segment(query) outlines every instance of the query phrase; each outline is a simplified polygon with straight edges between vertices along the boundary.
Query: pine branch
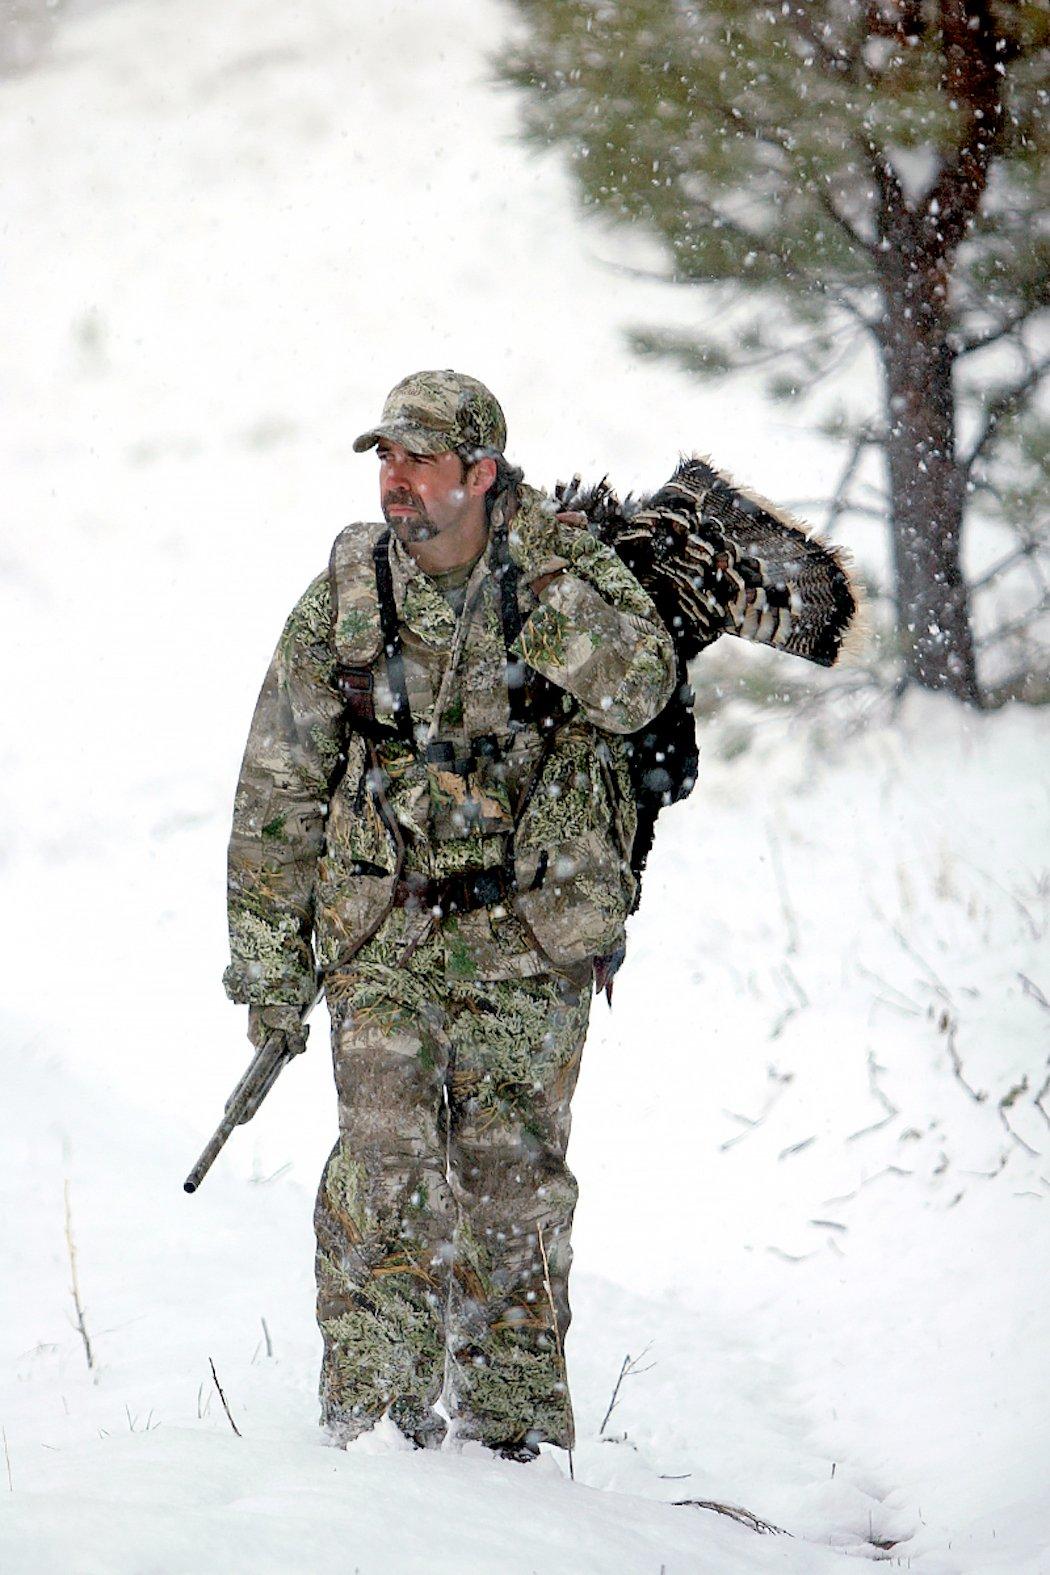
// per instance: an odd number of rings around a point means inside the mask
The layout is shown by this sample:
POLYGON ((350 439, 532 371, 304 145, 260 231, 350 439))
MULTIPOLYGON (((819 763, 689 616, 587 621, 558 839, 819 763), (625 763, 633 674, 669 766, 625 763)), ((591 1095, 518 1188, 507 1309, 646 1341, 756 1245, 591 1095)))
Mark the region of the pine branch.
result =
POLYGON ((975 643, 978 650, 987 650, 1018 634, 1026 633, 1037 618, 1050 609, 1050 593, 1045 593, 1038 602, 1019 617, 1001 626, 975 643))
MULTIPOLYGON (((802 38, 811 45, 825 75, 837 82, 857 80, 857 58, 827 43, 802 4, 795 4, 791 22, 802 38)), ((823 3, 820 10, 825 11, 823 3)))
POLYGON ((1030 366, 1026 375, 1011 388, 998 395, 989 406, 984 424, 965 459, 961 461, 959 467, 962 479, 968 479, 972 468, 992 441, 1002 423, 1022 410, 1050 368, 1050 355, 1030 366))
POLYGON ((726 121, 745 129, 757 140, 777 149, 787 161, 793 174, 802 186, 812 193, 827 216, 840 228, 850 241, 868 257, 875 258, 877 245, 863 236, 848 217, 839 210, 833 199, 830 182, 816 174, 797 158, 790 136, 768 121, 760 120, 737 106, 727 106, 724 102, 716 101, 712 105, 726 121))
POLYGON ((958 337, 953 344, 953 353, 957 359, 976 354, 1012 335, 1028 321, 1050 305, 1050 280, 1038 298, 1030 302, 995 327, 968 337, 958 337))
MULTIPOLYGON (((848 500, 848 494, 866 448, 877 445, 877 440, 867 428, 863 428, 855 436, 847 460, 829 504, 824 526, 824 534, 830 536, 837 521, 843 514, 851 511, 852 507, 848 500)), ((875 515, 881 519, 882 515, 875 515)))
POLYGON ((1027 540, 1017 549, 1009 554, 975 580, 970 582, 968 591, 972 594, 986 587, 1017 563, 1033 556, 1039 549, 1040 544, 1035 540, 1027 540))

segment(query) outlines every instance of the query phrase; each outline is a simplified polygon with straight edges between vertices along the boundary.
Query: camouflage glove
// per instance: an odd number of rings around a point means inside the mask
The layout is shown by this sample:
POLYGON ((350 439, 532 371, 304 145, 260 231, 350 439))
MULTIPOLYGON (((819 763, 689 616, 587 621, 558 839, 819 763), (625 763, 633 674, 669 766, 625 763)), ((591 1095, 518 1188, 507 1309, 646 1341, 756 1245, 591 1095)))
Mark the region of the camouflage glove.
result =
POLYGON ((276 1031, 284 1034, 289 1052, 294 1055, 305 1051, 309 1028, 303 1023, 300 1012, 297 1008, 285 1005, 260 1006, 254 1005, 249 1007, 248 1038, 257 1050, 265 1043, 266 1039, 276 1031))
POLYGON ((561 526, 548 501, 534 488, 522 485, 519 505, 508 526, 508 542, 511 558, 521 569, 524 579, 530 582, 556 574, 569 566, 569 560, 561 551, 561 526))

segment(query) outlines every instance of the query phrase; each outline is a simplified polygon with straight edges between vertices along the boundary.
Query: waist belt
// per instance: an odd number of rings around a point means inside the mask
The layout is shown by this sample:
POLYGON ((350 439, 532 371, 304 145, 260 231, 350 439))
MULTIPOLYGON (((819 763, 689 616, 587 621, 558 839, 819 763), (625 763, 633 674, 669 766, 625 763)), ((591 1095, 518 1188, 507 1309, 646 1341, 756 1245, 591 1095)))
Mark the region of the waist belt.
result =
MULTIPOLYGON (((419 911, 438 911, 441 916, 456 912, 465 913, 505 902, 520 889, 510 870, 503 865, 492 868, 458 872, 442 877, 431 877, 409 874, 397 880, 393 905, 419 911)), ((527 889, 535 890, 542 884, 547 868, 547 853, 542 852, 535 877, 527 889)))

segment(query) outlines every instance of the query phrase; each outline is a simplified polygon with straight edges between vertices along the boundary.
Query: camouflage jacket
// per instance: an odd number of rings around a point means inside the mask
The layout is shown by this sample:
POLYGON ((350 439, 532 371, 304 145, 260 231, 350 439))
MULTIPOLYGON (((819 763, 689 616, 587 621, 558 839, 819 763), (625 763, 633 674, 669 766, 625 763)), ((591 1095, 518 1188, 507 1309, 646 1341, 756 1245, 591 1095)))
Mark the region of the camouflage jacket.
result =
POLYGON ((336 539, 329 572, 314 579, 291 613, 264 681, 252 723, 236 795, 228 874, 231 962, 223 981, 233 1001, 298 1005, 314 998, 319 968, 330 993, 347 968, 377 961, 391 968, 425 938, 431 956, 437 937, 447 978, 497 979, 567 969, 616 948, 635 891, 629 861, 636 820, 622 736, 647 724, 665 706, 675 681, 672 643, 649 598, 614 553, 587 533, 553 520, 550 505, 527 487, 510 535, 511 552, 522 568, 517 600, 524 623, 513 650, 557 688, 558 726, 545 738, 531 721, 512 729, 498 574, 489 551, 474 565, 458 617, 436 584, 392 537, 389 561, 417 747, 393 737, 372 744, 349 726, 336 679, 340 666, 372 668, 377 721, 393 724, 394 700, 382 640, 372 552, 384 525, 352 525, 336 539), (393 904, 396 876, 437 877, 509 864, 518 890, 506 903, 444 916, 393 904), (537 599, 527 582, 550 570, 560 571, 537 599), (448 762, 428 762, 426 744, 447 744, 448 762))

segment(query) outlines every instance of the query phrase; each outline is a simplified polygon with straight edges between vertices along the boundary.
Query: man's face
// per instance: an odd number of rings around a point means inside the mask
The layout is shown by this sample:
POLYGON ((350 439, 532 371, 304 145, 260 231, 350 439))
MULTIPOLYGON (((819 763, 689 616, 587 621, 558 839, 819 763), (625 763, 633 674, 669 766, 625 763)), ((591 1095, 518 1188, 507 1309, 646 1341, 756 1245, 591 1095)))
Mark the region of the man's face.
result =
POLYGON ((387 522, 404 543, 427 541, 463 521, 471 509, 476 490, 472 483, 472 471, 466 470, 457 453, 448 451, 435 455, 414 454, 399 445, 384 439, 377 444, 380 467, 380 490, 382 511, 387 522))

